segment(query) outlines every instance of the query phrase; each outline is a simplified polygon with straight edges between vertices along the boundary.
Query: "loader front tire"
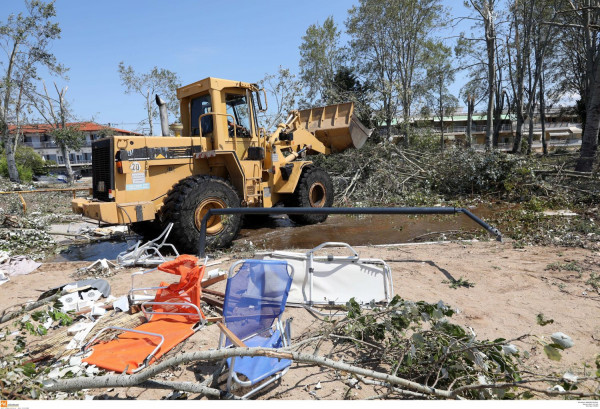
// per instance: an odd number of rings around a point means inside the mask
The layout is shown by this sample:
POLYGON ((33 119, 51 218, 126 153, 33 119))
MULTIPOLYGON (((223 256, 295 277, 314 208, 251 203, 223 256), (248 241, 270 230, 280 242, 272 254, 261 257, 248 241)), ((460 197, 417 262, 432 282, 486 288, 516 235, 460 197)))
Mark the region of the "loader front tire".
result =
MULTIPOLYGON (((190 176, 177 183, 169 192, 161 213, 161 220, 164 227, 172 221, 173 227, 169 239, 182 253, 197 254, 200 236, 201 223, 204 216, 209 209, 240 207, 240 198, 230 183, 221 178, 212 176, 190 176)), ((210 248, 220 248, 228 246, 238 234, 242 223, 242 215, 213 215, 207 222, 206 246, 210 248)))
MULTIPOLYGON (((334 200, 334 193, 332 180, 326 171, 320 168, 312 166, 306 166, 303 170, 295 191, 286 204, 289 207, 331 207, 334 200)), ((326 220, 329 215, 323 214, 289 214, 288 216, 294 223, 303 225, 320 223, 326 220)))

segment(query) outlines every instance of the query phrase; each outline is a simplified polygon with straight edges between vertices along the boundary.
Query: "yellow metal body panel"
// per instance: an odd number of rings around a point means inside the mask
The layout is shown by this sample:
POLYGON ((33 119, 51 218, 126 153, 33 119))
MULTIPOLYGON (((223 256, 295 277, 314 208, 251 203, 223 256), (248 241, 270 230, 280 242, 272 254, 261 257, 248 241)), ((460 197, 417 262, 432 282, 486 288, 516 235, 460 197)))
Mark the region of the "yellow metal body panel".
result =
MULTIPOLYGON (((183 128, 181 135, 192 135, 193 128, 198 136, 164 137, 112 136, 114 186, 108 196, 110 201, 74 199, 72 203, 73 211, 109 223, 129 223, 155 219, 170 189, 182 180, 192 175, 213 175, 228 179, 237 191, 243 206, 270 207, 295 191, 304 167, 312 162, 303 159, 305 155, 318 153, 327 154, 364 143, 364 128, 358 135, 354 121, 352 103, 342 104, 302 111, 292 111, 287 124, 280 124, 271 135, 262 135, 257 127, 255 106, 252 102, 260 91, 255 84, 209 77, 178 89, 177 94, 180 101, 180 110, 183 128), (264 160, 249 159, 248 150, 252 147, 264 151, 264 160), (202 120, 206 115, 213 119, 203 135, 202 120), (286 180, 283 176, 281 170, 287 164, 293 166, 286 180), (199 122, 192 125, 192 102, 196 105, 194 116, 199 122), (238 124, 234 114, 244 123, 238 124)), ((94 187, 106 194, 103 180, 103 186, 94 187)))

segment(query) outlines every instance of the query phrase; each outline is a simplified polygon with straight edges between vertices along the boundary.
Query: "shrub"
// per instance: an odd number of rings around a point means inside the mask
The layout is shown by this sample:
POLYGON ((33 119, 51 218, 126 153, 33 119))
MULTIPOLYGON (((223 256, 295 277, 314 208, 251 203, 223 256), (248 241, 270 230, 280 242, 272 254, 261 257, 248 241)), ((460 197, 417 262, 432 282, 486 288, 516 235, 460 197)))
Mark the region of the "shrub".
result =
MULTIPOLYGON (((22 182, 27 182, 31 181, 34 174, 47 174, 47 168, 46 163, 40 155, 35 152, 33 148, 25 146, 18 146, 15 155, 15 159, 19 176, 22 182)), ((9 176, 8 169, 7 160, 5 152, 1 150, 0 165, 0 175, 7 177, 9 176)))

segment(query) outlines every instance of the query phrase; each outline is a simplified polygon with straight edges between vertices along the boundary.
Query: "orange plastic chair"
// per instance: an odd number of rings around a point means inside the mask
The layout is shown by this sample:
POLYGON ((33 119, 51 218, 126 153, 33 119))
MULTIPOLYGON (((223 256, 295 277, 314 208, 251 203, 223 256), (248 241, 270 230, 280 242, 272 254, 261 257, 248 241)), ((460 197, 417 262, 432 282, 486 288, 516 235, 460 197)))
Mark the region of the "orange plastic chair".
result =
POLYGON ((142 303, 142 310, 148 322, 133 329, 129 329, 118 327, 107 327, 98 332, 81 350, 86 351, 102 333, 111 330, 120 330, 126 332, 113 340, 95 345, 92 354, 83 361, 101 368, 118 372, 131 374, 139 371, 158 359, 172 348, 186 339, 203 326, 206 322, 205 316, 200 308, 200 301, 202 290, 201 283, 205 270, 205 266, 197 266, 198 259, 190 255, 181 255, 174 260, 166 262, 158 266, 159 270, 180 276, 179 282, 168 285, 162 281, 153 301, 142 303), (153 306, 152 311, 147 311, 146 306, 153 306))

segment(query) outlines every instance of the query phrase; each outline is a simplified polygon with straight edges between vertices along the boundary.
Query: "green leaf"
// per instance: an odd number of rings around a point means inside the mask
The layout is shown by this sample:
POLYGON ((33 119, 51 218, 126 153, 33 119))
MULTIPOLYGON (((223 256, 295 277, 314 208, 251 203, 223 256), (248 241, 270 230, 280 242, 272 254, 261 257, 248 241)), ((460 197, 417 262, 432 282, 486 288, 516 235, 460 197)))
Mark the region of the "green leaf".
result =
POLYGON ((418 347, 422 347, 425 343, 425 339, 422 335, 418 333, 414 333, 412 336, 412 339, 418 347))
POLYGON ((543 326, 554 323, 554 320, 552 319, 545 319, 544 315, 543 313, 539 313, 536 318, 537 318, 537 324, 541 326, 543 326))
POLYGON ((29 362, 22 365, 21 367, 23 370, 23 374, 29 377, 36 375, 37 371, 34 363, 29 362))
POLYGON ((526 391, 520 395, 521 398, 527 400, 534 398, 534 397, 533 393, 529 392, 530 391, 526 391))
POLYGON ((560 361, 562 356, 561 355, 558 349, 555 348, 551 345, 548 345, 544 346, 544 351, 548 357, 550 359, 556 361, 560 361))

